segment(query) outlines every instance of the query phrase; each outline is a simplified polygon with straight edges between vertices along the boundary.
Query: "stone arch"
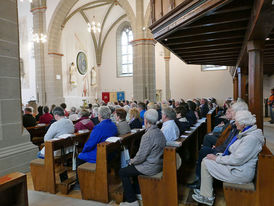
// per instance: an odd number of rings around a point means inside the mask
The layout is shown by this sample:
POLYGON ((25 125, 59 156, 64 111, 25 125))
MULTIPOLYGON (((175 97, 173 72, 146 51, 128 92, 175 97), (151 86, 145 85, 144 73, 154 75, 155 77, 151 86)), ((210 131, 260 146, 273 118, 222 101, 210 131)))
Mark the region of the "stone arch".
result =
MULTIPOLYGON (((62 58, 63 54, 60 52, 61 47, 62 25, 67 16, 72 8, 79 0, 60 0, 60 1, 53 14, 49 25, 48 34, 48 45, 47 43, 48 50, 48 54, 46 64, 46 77, 47 81, 45 82, 46 86, 47 104, 60 103, 64 101, 63 88, 62 81, 56 80, 57 74, 59 77, 62 72, 62 58)), ((127 15, 132 27, 134 33, 136 21, 135 15, 130 5, 127 0, 121 0, 116 2, 123 8, 127 15)))
MULTIPOLYGON (((67 16, 67 15, 71 9, 79 0, 61 0, 58 5, 54 12, 53 17, 52 15, 51 21, 49 25, 48 40, 48 49, 49 53, 59 53, 60 51, 61 34, 62 30, 62 25, 67 16)), ((135 26, 135 15, 130 5, 127 0, 120 0, 118 3, 125 11, 130 21, 133 31, 136 27, 135 26)))

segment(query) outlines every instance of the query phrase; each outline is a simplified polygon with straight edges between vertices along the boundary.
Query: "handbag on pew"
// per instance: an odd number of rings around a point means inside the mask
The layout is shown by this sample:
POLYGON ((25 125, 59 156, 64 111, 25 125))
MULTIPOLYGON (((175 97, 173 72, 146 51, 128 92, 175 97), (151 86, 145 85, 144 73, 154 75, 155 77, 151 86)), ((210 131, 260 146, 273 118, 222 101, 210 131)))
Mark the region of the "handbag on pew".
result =
POLYGON ((128 149, 124 146, 123 145, 123 150, 121 152, 121 168, 127 167, 129 163, 130 159, 130 157, 128 149))

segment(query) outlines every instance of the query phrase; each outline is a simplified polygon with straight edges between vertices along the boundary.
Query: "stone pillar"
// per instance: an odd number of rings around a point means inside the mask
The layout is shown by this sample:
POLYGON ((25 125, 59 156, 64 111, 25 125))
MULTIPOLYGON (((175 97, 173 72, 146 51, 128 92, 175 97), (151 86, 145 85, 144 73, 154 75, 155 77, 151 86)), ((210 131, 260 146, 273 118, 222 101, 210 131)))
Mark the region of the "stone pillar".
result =
MULTIPOLYGON (((46 92, 45 83, 46 85, 45 78, 45 50, 44 43, 40 42, 39 43, 35 42, 34 45, 35 70, 36 72, 36 83, 37 99, 37 103, 41 105, 46 105, 46 92)), ((33 15, 33 34, 42 34, 46 34, 46 0, 34 0, 31 4, 31 11, 33 15)))
POLYGON ((22 127, 21 106, 20 76, 19 67, 19 51, 18 24, 17 1, 0 1, 0 176, 16 171, 27 172, 29 169, 29 163, 33 158, 34 160, 39 149, 31 143, 29 133, 22 127))
POLYGON ((133 61, 133 97, 135 100, 144 101, 144 99, 148 99, 151 101, 156 101, 156 93, 155 60, 155 45, 156 41, 152 38, 152 34, 145 26, 144 21, 143 0, 136 0, 136 16, 141 18, 136 18, 135 28, 133 28, 134 34, 134 40, 132 41, 134 58, 133 61))
POLYGON ((249 60, 249 67, 248 86, 249 84, 248 93, 249 97, 248 98, 249 105, 249 109, 252 113, 256 115, 257 123, 258 128, 263 129, 263 55, 264 41, 249 41, 247 45, 248 56, 249 60))
POLYGON ((238 93, 238 76, 235 76, 233 80, 233 99, 236 100, 237 100, 239 96, 238 93))
POLYGON ((164 51, 165 67, 165 95, 167 100, 171 99, 170 81, 170 51, 164 47, 164 51))
POLYGON ((138 39, 133 41, 133 51, 134 55, 133 64, 133 96, 135 100, 143 101, 144 99, 148 99, 151 101, 155 101, 156 96, 155 81, 155 40, 151 39, 138 39))

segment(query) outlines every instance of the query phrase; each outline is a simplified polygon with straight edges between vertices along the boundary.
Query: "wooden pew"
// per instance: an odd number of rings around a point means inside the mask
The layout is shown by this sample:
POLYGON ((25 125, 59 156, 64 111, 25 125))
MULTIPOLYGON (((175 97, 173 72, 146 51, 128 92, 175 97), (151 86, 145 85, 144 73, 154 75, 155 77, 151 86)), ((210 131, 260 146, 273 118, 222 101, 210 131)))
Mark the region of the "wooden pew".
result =
POLYGON ((214 119, 216 115, 216 108, 214 108, 208 112, 206 117, 207 121, 207 133, 210 133, 212 130, 214 126, 214 119))
POLYGON ((141 192, 144 206, 148 206, 152 205, 163 206, 169 205, 170 206, 177 206, 179 199, 179 193, 178 189, 180 180, 184 174, 182 171, 177 171, 176 162, 176 150, 179 154, 184 147, 185 146, 189 147, 189 143, 194 143, 193 146, 194 148, 191 149, 194 154, 192 160, 194 163, 198 153, 198 146, 197 146, 199 135, 205 135, 198 131, 205 131, 201 128, 205 127, 203 122, 201 125, 192 131, 192 133, 186 134, 188 136, 185 138, 180 138, 176 141, 182 142, 182 146, 178 147, 174 147, 166 146, 164 150, 163 163, 163 171, 156 175, 152 176, 144 176, 142 175, 138 177, 141 192))
POLYGON ((274 192, 274 156, 264 144, 263 149, 259 155, 256 174, 254 180, 254 182, 247 184, 240 185, 240 184, 223 183, 223 186, 226 204, 228 206, 243 206, 247 205, 260 206, 267 206, 273 205, 274 201, 273 190, 274 192))
POLYGON ((231 131, 232 127, 231 125, 228 125, 225 129, 221 134, 219 138, 217 140, 215 145, 216 147, 222 145, 225 141, 229 135, 231 131))
MULTIPOLYGON (((49 192, 55 194, 57 191, 57 187, 55 175, 55 165, 56 161, 60 161, 60 157, 54 157, 54 151, 71 146, 78 144, 84 145, 84 144, 89 137, 90 131, 86 133, 75 133, 75 137, 70 137, 65 139, 51 140, 45 142, 45 159, 36 159, 31 161, 30 165, 31 173, 33 181, 34 188, 35 190, 49 192)), ((74 181, 76 178, 72 178, 58 185, 61 192, 66 194, 68 192, 70 181, 74 181)))
POLYGON ((121 144, 128 145, 131 155, 137 149, 134 149, 135 141, 140 142, 140 140, 145 131, 144 130, 136 133, 132 133, 121 136, 121 142, 110 143, 108 142, 103 142, 97 145, 97 152, 96 163, 87 163, 89 162, 83 164, 78 167, 78 176, 81 190, 82 198, 88 200, 93 200, 106 203, 110 201, 112 195, 110 189, 111 185, 108 173, 108 155, 112 152, 118 152, 120 156, 121 144))
POLYGON ((46 133, 46 128, 48 125, 46 124, 44 125, 37 125, 33 127, 28 127, 26 128, 30 134, 31 138, 31 140, 35 145, 40 146, 44 141, 44 136, 46 133))
POLYGON ((28 206, 28 205, 27 182, 25 174, 17 172, 15 172, 2 177, 0 177, 0 205, 2 206, 17 205, 24 206, 28 206))

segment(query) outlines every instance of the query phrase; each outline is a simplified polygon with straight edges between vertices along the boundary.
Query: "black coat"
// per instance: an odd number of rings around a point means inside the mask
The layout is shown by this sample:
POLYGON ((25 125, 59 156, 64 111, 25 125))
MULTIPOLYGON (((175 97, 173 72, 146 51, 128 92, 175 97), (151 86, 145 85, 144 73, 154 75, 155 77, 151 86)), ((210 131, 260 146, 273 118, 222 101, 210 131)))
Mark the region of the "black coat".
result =
POLYGON ((30 114, 24 114, 23 117, 23 126, 26 127, 31 127, 36 125, 36 119, 30 114))
POLYGON ((138 119, 134 119, 129 125, 131 129, 135 129, 138 128, 139 129, 140 128, 141 130, 142 126, 142 122, 138 119))
POLYGON ((191 126, 192 126, 197 122, 197 118, 194 112, 195 111, 189 110, 186 114, 186 118, 191 126))

